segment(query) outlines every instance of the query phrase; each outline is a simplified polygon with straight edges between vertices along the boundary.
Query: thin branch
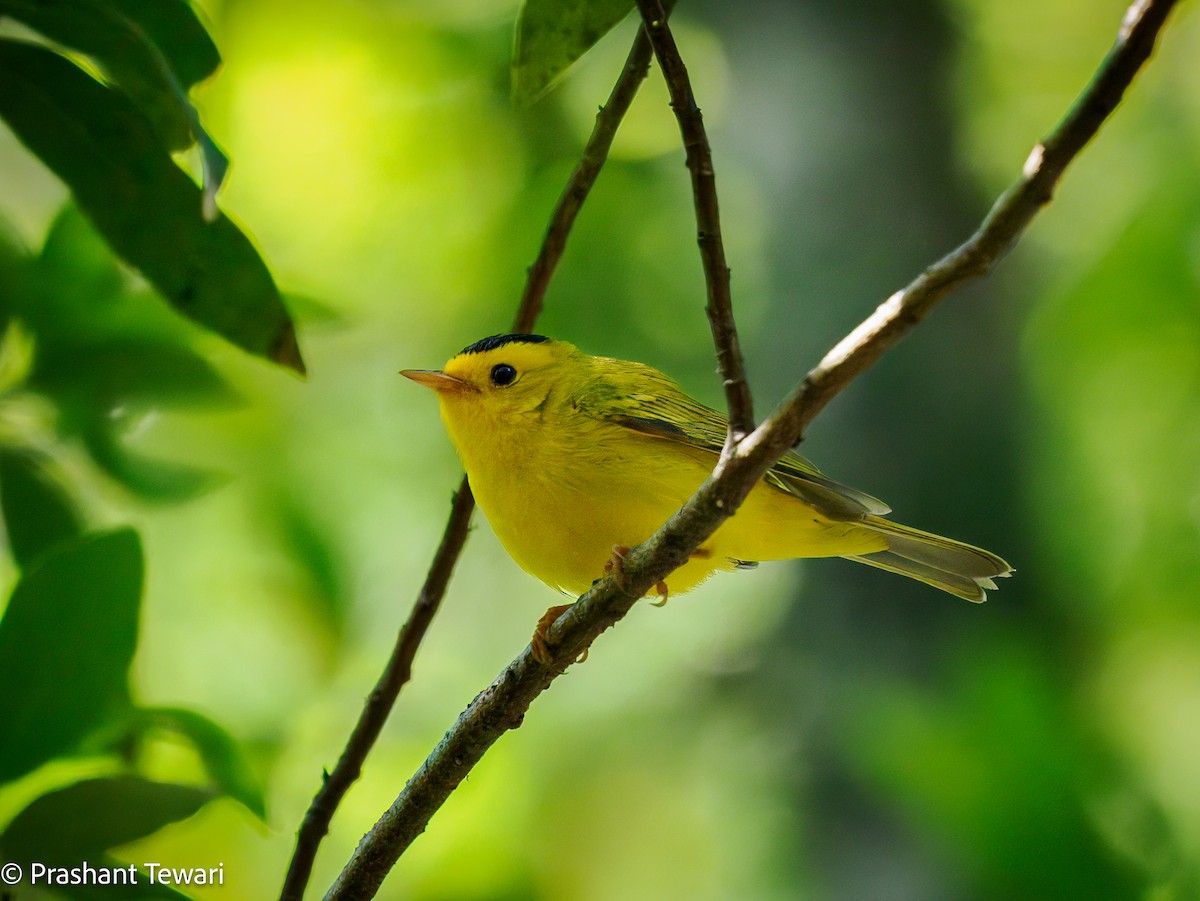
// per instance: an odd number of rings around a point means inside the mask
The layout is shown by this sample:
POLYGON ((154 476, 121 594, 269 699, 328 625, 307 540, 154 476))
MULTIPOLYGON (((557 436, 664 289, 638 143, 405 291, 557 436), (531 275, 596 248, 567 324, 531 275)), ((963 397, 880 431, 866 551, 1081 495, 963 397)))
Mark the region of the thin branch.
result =
POLYGON ((1090 82, 1063 119, 1029 154, 1020 177, 998 198, 975 233, 878 307, 874 312, 831 350, 771 417, 781 423, 770 431, 760 427, 752 443, 766 443, 768 455, 780 453, 800 440, 806 427, 827 403, 918 324, 943 298, 967 281, 987 274, 1010 250, 1038 212, 1049 203, 1065 169, 1088 144, 1120 102, 1136 74, 1151 55, 1158 35, 1177 0, 1136 0, 1127 10, 1114 44, 1090 82))
POLYGON ((627 588, 623 593, 611 576, 602 579, 546 631, 555 658, 550 666, 538 664, 528 646, 464 712, 360 844, 325 898, 329 901, 371 899, 400 855, 426 827, 431 817, 500 735, 519 726, 532 701, 608 628, 621 619, 641 596, 678 566, 732 514, 774 461, 798 440, 809 423, 825 404, 917 324, 930 309, 953 289, 989 271, 1003 257, 1039 209, 1047 203, 1062 172, 1099 129, 1147 58, 1175 0, 1140 0, 1129 9, 1115 45, 1084 94, 1051 135, 1034 150, 1021 178, 996 202, 976 234, 887 301, 828 354, 783 404, 732 453, 723 457, 713 475, 661 529, 625 557, 623 569, 627 588))
POLYGON ((538 257, 529 269, 520 311, 514 323, 513 332, 528 332, 541 310, 544 296, 553 272, 563 251, 567 237, 576 216, 606 160, 617 130, 648 71, 651 54, 650 43, 643 30, 639 29, 620 75, 607 102, 598 113, 594 128, 580 160, 556 205, 538 257))
MULTIPOLYGON (((466 541, 474 500, 465 475, 456 493, 449 518, 425 582, 409 616, 400 631, 390 659, 364 705, 362 712, 334 769, 325 776, 299 827, 295 849, 281 890, 280 901, 300 901, 311 875, 317 850, 344 795, 361 774, 362 764, 379 736, 402 687, 410 680, 414 657, 438 609, 454 567, 466 541)), ((648 71, 652 49, 643 31, 639 29, 625 64, 606 104, 600 109, 590 138, 554 209, 539 254, 529 269, 526 285, 512 329, 515 333, 531 330, 543 306, 545 293, 578 213, 605 162, 618 128, 648 71)))
POLYGON ((659 0, 637 0, 638 7, 669 91, 671 102, 680 130, 693 189, 698 242, 706 282, 707 296, 706 308, 726 397, 729 425, 728 449, 755 428, 752 402, 732 309, 730 274, 724 251, 715 178, 710 145, 700 110, 696 102, 688 73, 674 40, 663 5, 659 0))
POLYGON ((450 515, 429 571, 408 618, 401 629, 387 664, 367 700, 334 769, 324 775, 322 784, 306 812, 297 834, 296 844, 280 895, 281 901, 300 901, 310 877, 318 848, 343 797, 360 775, 363 762, 378 738, 402 687, 411 677, 412 664, 419 646, 440 605, 453 570, 467 538, 474 501, 465 475, 454 497, 450 515))

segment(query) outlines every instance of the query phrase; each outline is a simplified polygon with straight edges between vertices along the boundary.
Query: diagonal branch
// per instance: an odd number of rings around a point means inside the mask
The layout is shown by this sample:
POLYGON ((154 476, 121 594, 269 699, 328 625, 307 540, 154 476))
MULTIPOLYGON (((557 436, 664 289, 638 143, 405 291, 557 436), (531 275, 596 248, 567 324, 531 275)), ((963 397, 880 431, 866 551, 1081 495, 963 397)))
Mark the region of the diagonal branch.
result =
POLYGON ((318 848, 343 797, 360 775, 363 762, 378 738, 402 687, 411 677, 412 664, 418 648, 435 616, 467 537, 474 501, 465 475, 453 499, 451 512, 432 564, 408 618, 401 629, 388 662, 363 706, 361 713, 333 770, 324 774, 322 784, 309 806, 298 830, 296 844, 281 891, 280 901, 300 901, 310 877, 318 848))
POLYGON ((779 455, 800 440, 806 427, 833 397, 915 327, 939 302, 965 282, 987 274, 1008 253, 1036 215, 1050 200, 1066 168, 1092 139, 1119 104, 1134 77, 1147 60, 1176 0, 1135 0, 1125 13, 1114 45, 1068 113, 1029 154, 1021 175, 1000 195, 977 230, 967 240, 924 271, 907 286, 892 295, 824 357, 770 418, 778 423, 770 429, 760 428, 740 455, 750 456, 754 444, 765 444, 765 453, 779 455))
POLYGON ((629 553, 623 565, 627 591, 620 590, 611 576, 602 579, 546 631, 554 656, 552 666, 539 665, 528 646, 465 710, 381 818, 366 835, 325 898, 330 899, 371 899, 399 856, 425 828, 433 815, 502 733, 519 726, 531 703, 604 631, 622 618, 643 594, 677 567, 730 516, 774 461, 793 445, 823 406, 909 331, 952 290, 992 269, 1048 201, 1065 168, 1096 133, 1151 52, 1175 0, 1139 0, 1128 10, 1116 43, 1085 92, 1051 135, 1034 150, 1022 176, 1000 197, 974 235, 891 298, 826 355, 776 411, 719 463, 715 473, 653 537, 629 553))
POLYGON ((696 102, 688 73, 667 23, 666 13, 660 0, 637 0, 638 7, 669 91, 671 102, 680 130, 693 189, 698 242, 707 288, 706 308, 726 397, 729 426, 729 446, 734 445, 755 428, 753 406, 732 309, 729 269, 726 260, 720 223, 718 199, 710 145, 700 110, 696 102))
MULTIPOLYGON (((451 513, 425 582, 409 616, 400 631, 390 659, 370 694, 334 769, 327 774, 303 818, 279 901, 300 901, 311 875, 317 850, 344 795, 361 774, 362 764, 379 736, 403 685, 409 681, 416 652, 438 609, 456 563, 466 541, 474 500, 465 475, 454 497, 451 513)), ((606 104, 600 109, 590 138, 556 205, 538 255, 528 272, 526 285, 512 329, 515 333, 531 330, 541 310, 550 279, 562 255, 573 223, 605 162, 619 126, 648 71, 651 54, 650 43, 640 28, 625 64, 606 104)))

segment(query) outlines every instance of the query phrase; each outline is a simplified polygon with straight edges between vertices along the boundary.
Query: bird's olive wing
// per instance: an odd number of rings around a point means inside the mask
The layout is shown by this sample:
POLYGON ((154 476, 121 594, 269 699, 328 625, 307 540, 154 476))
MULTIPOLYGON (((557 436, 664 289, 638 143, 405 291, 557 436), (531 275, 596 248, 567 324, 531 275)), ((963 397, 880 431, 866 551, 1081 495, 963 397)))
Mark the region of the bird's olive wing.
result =
MULTIPOLYGON (((588 413, 646 436, 676 442, 711 453, 715 459, 724 446, 728 422, 725 416, 691 398, 664 375, 648 368, 639 373, 638 384, 633 390, 621 390, 617 383, 609 382, 595 396, 579 405, 588 413)), ((859 519, 866 515, 885 515, 891 508, 874 497, 828 478, 810 462, 795 452, 789 452, 770 469, 764 478, 768 483, 804 501, 828 518, 842 521, 859 519)))

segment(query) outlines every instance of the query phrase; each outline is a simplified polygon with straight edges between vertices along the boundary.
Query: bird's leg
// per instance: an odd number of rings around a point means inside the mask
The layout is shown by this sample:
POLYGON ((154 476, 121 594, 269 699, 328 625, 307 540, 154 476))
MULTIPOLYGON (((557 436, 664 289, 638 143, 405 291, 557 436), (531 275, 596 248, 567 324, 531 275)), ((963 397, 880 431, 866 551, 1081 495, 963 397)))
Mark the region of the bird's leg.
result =
MULTIPOLYGON (((619 587, 624 591, 629 590, 623 568, 624 559, 631 549, 627 546, 621 545, 615 545, 612 549, 612 554, 604 568, 605 573, 612 573, 619 587)), ((661 607, 667 602, 669 594, 668 587, 664 581, 660 580, 655 583, 655 589, 660 598, 658 602, 651 602, 655 606, 661 607)))
MULTIPOLYGON (((548 609, 538 621, 531 639, 531 648, 533 656, 538 662, 548 666, 553 663, 553 655, 546 631, 571 605, 567 604, 553 606, 548 609)), ((586 651, 581 657, 580 663, 586 655, 586 651)))

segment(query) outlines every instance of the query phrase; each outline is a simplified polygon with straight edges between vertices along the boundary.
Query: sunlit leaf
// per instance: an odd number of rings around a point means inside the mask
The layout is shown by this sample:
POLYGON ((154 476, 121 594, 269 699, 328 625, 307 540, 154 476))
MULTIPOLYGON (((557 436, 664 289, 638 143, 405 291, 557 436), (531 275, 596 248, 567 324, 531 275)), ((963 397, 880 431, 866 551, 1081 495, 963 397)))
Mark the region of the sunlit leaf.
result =
POLYGON ((631 0, 525 0, 518 18, 513 61, 513 97, 521 105, 531 104, 547 93, 568 68, 625 16, 634 5, 631 0))
POLYGON ((43 48, 10 41, 0 41, 0 113, 25 145, 70 186, 82 208, 120 256, 139 269, 176 309, 246 350, 303 371, 293 326, 267 267, 248 239, 223 215, 210 222, 201 215, 200 190, 174 162, 136 107, 125 96, 105 87, 69 61, 43 48))
POLYGON ((54 546, 36 560, 15 588, 0 624, 0 777, 0 782, 22 775, 55 756, 71 751, 83 738, 127 702, 127 672, 136 646, 143 573, 140 538, 131 528, 89 535, 54 546))
POLYGON ((13 449, 0 449, 0 500, 10 549, 16 562, 25 570, 41 554, 58 543, 78 536, 81 530, 80 522, 70 498, 62 486, 48 472, 40 459, 28 453, 13 449))
POLYGON ((243 805, 261 819, 265 817, 265 803, 261 787, 251 770, 238 742, 218 724, 194 711, 177 708, 140 708, 134 712, 134 725, 138 730, 163 729, 176 733, 185 739, 195 748, 217 788, 243 805))

